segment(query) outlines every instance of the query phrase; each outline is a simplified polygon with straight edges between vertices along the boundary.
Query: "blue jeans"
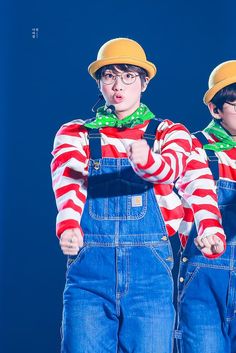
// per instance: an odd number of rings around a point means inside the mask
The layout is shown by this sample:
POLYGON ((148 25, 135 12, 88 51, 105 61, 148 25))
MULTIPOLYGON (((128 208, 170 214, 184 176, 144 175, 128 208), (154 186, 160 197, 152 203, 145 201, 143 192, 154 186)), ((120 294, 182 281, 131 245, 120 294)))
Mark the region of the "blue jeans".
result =
POLYGON ((227 247, 226 251, 220 258, 211 260, 202 256, 193 243, 193 239, 196 235, 195 229, 190 235, 186 248, 183 253, 181 259, 178 284, 179 288, 178 299, 178 328, 176 332, 178 351, 182 353, 236 353, 236 223, 235 219, 236 215, 236 183, 219 180, 218 184, 218 200, 220 209, 222 214, 223 224, 227 238, 227 247))
POLYGON ((62 352, 80 353, 129 352, 166 353, 172 351, 172 339, 174 319, 174 311, 172 303, 172 294, 173 286, 170 268, 164 259, 170 257, 170 251, 167 243, 163 242, 145 246, 93 246, 87 245, 81 250, 79 255, 73 263, 68 266, 66 288, 64 294, 64 318, 63 347, 62 352))
POLYGON ((164 222, 157 204, 152 185, 144 181, 135 174, 126 159, 114 159, 104 158, 99 161, 99 167, 94 168, 92 160, 89 169, 89 182, 88 195, 81 224, 84 232, 84 246, 80 251, 77 257, 69 256, 64 295, 64 304, 62 330, 62 353, 171 353, 173 348, 173 336, 175 313, 173 303, 173 283, 171 271, 173 264, 173 257, 164 222))

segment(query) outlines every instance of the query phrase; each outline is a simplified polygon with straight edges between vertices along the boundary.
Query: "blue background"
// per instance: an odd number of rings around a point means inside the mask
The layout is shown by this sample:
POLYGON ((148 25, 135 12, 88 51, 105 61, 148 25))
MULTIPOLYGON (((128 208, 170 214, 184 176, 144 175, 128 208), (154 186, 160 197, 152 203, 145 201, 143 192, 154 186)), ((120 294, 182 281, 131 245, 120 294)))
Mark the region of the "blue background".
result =
MULTIPOLYGON (((113 0, 81 2, 77 1, 24 1, 18 2, 10 0, 0 4, 1 21, 0 34, 3 46, 0 62, 1 79, 0 90, 2 102, 0 106, 1 124, 0 136, 1 156, 1 204, 0 221, 1 227, 0 250, 1 271, 0 308, 0 352, 5 353, 59 353, 62 295, 64 283, 65 258, 60 251, 55 233, 56 208, 52 191, 49 167, 54 136, 61 124, 76 118, 88 118, 92 116, 91 107, 97 99, 98 91, 95 83, 87 72, 87 67, 96 57, 97 51, 104 42, 116 37, 128 37, 138 41, 145 49, 149 60, 158 66, 158 74, 151 82, 142 99, 160 117, 183 123, 192 131, 204 127, 210 118, 207 108, 202 104, 202 97, 207 88, 208 77, 212 69, 222 61, 235 59, 235 25, 236 3, 232 0, 219 1, 147 0, 142 2, 122 0, 118 2, 113 0), (38 38, 33 38, 32 31, 38 27, 38 38)), ((173 242, 176 252, 178 251, 177 237, 173 242)))

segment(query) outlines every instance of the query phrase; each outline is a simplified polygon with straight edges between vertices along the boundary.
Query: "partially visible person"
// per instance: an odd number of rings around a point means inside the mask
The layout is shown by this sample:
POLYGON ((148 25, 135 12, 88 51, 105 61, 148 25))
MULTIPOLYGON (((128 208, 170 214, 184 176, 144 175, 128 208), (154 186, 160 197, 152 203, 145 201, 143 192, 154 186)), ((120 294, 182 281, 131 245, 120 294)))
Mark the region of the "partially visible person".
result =
POLYGON ((236 59, 219 64, 211 73, 209 79, 209 88, 204 97, 204 103, 208 106, 212 119, 208 126, 201 132, 195 133, 193 144, 208 162, 214 178, 218 196, 218 202, 222 217, 223 227, 227 237, 227 246, 225 251, 222 243, 224 240, 219 231, 217 208, 211 205, 214 198, 214 193, 210 196, 208 191, 209 179, 206 177, 205 189, 199 190, 199 185, 191 167, 187 172, 188 178, 192 180, 188 203, 186 196, 186 186, 181 190, 183 180, 179 182, 180 193, 185 197, 183 201, 185 209, 185 215, 180 227, 180 237, 184 249, 181 258, 179 277, 178 310, 178 327, 176 334, 178 349, 179 353, 236 353, 236 348, 236 59), (194 219, 197 225, 207 225, 208 229, 212 228, 212 234, 216 233, 222 242, 217 243, 216 238, 207 234, 199 241, 198 233, 193 225, 194 219), (192 208, 193 199, 198 199, 200 207, 192 208), (204 248, 206 244, 212 250, 211 254, 204 248), (213 214, 215 214, 215 220, 209 221, 213 214))

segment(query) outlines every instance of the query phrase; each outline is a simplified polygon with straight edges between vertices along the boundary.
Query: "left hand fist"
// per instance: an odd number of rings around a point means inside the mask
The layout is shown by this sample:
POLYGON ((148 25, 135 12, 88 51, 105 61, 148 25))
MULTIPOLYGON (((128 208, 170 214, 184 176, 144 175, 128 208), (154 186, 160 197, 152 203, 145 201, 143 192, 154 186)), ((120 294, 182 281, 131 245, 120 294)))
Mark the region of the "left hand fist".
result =
POLYGON ((139 140, 138 140, 133 143, 126 148, 128 157, 132 162, 132 163, 137 164, 144 165, 146 164, 148 160, 148 156, 150 151, 150 149, 146 141, 147 140, 141 139, 139 140))
POLYGON ((201 240, 201 236, 197 236, 194 240, 194 242, 198 249, 204 254, 208 255, 219 254, 223 252, 224 250, 224 244, 223 242, 218 236, 214 235, 210 235, 206 237, 202 239, 201 240))
POLYGON ((60 242, 61 249, 65 256, 66 255, 77 255, 80 248, 81 247, 83 246, 83 238, 81 232, 82 231, 78 228, 74 228, 72 229, 68 229, 63 232, 60 237, 59 244, 60 242))

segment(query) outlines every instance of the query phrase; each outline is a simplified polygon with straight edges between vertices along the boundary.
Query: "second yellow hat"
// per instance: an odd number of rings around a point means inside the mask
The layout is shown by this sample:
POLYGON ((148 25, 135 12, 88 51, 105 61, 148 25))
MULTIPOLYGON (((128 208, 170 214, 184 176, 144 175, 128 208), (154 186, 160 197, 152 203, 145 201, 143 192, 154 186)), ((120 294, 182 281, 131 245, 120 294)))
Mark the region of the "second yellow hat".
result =
POLYGON ((217 66, 211 73, 209 78, 208 85, 209 89, 208 90, 205 94, 203 100, 205 104, 207 104, 211 101, 215 94, 223 88, 233 83, 236 83, 236 60, 229 60, 231 61, 226 61, 217 66))

